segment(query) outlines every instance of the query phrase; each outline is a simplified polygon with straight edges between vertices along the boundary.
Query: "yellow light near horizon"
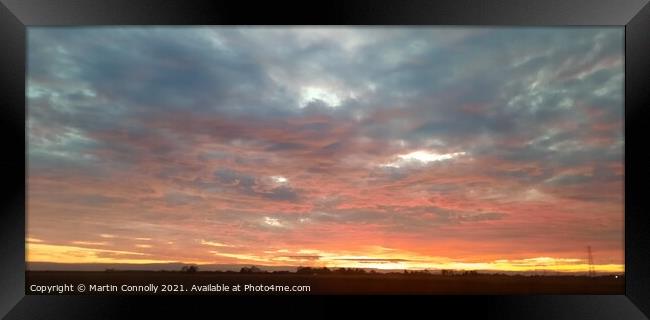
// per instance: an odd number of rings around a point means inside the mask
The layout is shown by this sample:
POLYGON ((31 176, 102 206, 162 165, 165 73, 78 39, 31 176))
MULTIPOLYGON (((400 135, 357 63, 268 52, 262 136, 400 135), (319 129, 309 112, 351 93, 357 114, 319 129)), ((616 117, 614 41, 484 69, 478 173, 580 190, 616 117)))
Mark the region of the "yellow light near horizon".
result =
MULTIPOLYGON (((378 255, 340 255, 330 252, 303 249, 296 251, 300 254, 319 254, 321 258, 314 260, 309 260, 278 257, 278 250, 264 255, 228 253, 213 251, 208 252, 213 256, 218 256, 260 265, 273 266, 285 266, 295 264, 306 266, 336 268, 369 268, 381 270, 480 270, 498 272, 530 272, 539 271, 562 272, 589 272, 589 266, 580 259, 541 257, 517 260, 500 260, 484 262, 474 262, 470 263, 455 261, 446 258, 404 254, 378 255)), ((174 261, 158 259, 146 253, 128 251, 88 248, 77 246, 37 243, 27 242, 27 262, 78 263, 111 263, 128 264, 169 263, 176 262, 198 264, 215 264, 213 259, 187 261, 174 261)), ((624 273, 625 269, 623 264, 604 264, 593 266, 595 271, 601 273, 624 273)), ((285 248, 281 253, 291 253, 285 248)))
POLYGON ((147 258, 140 258, 149 256, 143 253, 114 250, 95 249, 73 246, 44 244, 38 243, 27 243, 26 248, 27 262, 34 262, 74 263, 116 263, 135 264, 158 263, 168 263, 173 261, 160 260, 147 258), (117 257, 104 257, 100 255, 103 253, 131 256, 127 258, 117 257))

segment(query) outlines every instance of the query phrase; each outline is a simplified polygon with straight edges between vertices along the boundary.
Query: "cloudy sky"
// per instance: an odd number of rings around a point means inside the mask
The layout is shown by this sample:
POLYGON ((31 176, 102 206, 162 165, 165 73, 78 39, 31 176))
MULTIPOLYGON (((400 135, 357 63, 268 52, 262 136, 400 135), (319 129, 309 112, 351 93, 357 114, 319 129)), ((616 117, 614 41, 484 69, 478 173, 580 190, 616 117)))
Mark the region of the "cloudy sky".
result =
POLYGON ((451 268, 517 270, 586 270, 587 246, 592 247, 598 271, 623 271, 623 197, 623 28, 357 28, 149 27, 33 28, 28 29, 28 159, 27 260, 76 263, 100 262, 131 263, 168 262, 397 268, 451 268))

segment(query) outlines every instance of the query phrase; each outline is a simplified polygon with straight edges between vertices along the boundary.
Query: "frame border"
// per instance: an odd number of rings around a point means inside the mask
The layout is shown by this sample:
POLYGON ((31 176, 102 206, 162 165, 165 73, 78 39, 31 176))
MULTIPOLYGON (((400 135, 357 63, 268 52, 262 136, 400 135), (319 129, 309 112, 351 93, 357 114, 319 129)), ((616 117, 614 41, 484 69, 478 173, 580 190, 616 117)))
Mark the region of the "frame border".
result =
POLYGON ((0 212, 0 315, 12 319, 35 318, 102 318, 129 317, 132 313, 126 308, 134 308, 169 316, 177 303, 214 314, 215 307, 241 308, 245 312, 284 309, 294 311, 296 305, 318 306, 310 312, 297 314, 309 316, 315 312, 337 314, 336 306, 344 304, 355 309, 365 309, 359 314, 367 316, 369 312, 385 313, 386 308, 399 301, 401 305, 398 315, 404 316, 403 310, 425 309, 462 316, 475 315, 513 319, 529 318, 534 319, 649 319, 650 308, 650 242, 648 206, 643 197, 644 187, 648 186, 648 164, 650 160, 644 148, 643 130, 648 123, 650 96, 648 77, 650 49, 650 6, 647 0, 564 0, 528 1, 506 0, 455 0, 435 1, 420 0, 381 2, 366 0, 293 3, 289 2, 199 1, 143 0, 139 1, 117 0, 111 1, 91 0, 0 0, 0 104, 3 108, 0 120, 1 137, 6 156, 0 159, 0 167, 3 172, 0 212), (626 295, 603 296, 589 295, 522 296, 442 296, 378 297, 356 296, 352 299, 343 296, 319 297, 302 296, 285 299, 275 296, 237 298, 233 297, 205 298, 134 297, 43 296, 25 295, 25 216, 26 148, 25 109, 26 29, 31 26, 110 25, 266 25, 271 24, 314 25, 391 25, 560 26, 625 26, 625 245, 626 295))

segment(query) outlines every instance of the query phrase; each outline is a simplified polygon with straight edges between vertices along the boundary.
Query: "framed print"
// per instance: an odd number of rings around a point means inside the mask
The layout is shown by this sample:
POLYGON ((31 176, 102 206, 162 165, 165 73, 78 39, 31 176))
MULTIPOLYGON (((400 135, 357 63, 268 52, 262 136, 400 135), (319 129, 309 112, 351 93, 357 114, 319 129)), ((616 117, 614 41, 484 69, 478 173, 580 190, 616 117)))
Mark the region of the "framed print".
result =
POLYGON ((310 309, 339 305, 384 313, 382 306, 400 304, 399 310, 428 310, 465 317, 474 314, 496 318, 643 319, 650 313, 647 220, 643 195, 647 174, 643 130, 646 119, 649 9, 647 1, 453 2, 348 2, 305 7, 282 4, 175 2, 2 1, 3 126, 5 141, 3 211, 2 311, 9 319, 123 317, 125 307, 168 312, 181 303, 194 309, 279 310, 296 305, 310 309))

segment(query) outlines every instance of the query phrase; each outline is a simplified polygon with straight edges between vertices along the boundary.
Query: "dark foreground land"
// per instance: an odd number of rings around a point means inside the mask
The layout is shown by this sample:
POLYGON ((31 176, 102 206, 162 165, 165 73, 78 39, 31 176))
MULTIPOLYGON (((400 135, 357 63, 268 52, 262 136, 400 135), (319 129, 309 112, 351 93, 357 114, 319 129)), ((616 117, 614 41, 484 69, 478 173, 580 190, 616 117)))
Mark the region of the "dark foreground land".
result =
POLYGON ((328 274, 264 273, 254 274, 205 272, 185 273, 181 272, 129 271, 95 272, 91 271, 26 271, 26 294, 59 294, 53 285, 69 285, 63 294, 121 295, 136 294, 182 294, 189 295, 212 294, 242 294, 246 295, 283 294, 295 295, 304 294, 624 294, 625 277, 604 276, 591 278, 584 276, 527 276, 493 275, 447 276, 428 274, 328 274), (283 286, 283 289, 270 290, 259 286, 283 286), (84 292, 77 290, 80 284, 84 286, 84 292), (309 290, 292 286, 310 286, 309 290), (239 292, 232 291, 239 284, 239 292), (49 286, 51 292, 43 292, 49 286), (156 286, 156 292, 151 291, 156 286))

